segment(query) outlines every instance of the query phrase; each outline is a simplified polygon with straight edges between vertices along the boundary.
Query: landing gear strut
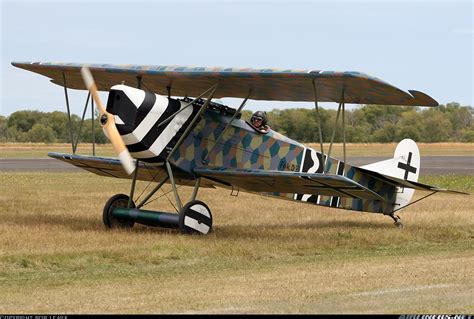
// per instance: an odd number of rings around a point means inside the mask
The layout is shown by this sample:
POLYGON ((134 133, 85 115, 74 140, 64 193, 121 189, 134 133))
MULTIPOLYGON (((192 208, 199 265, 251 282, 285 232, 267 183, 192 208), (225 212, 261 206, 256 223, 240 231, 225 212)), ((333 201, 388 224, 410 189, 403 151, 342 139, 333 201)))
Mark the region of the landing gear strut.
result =
POLYGON ((394 220, 394 224, 397 228, 402 229, 404 227, 401 221, 399 216, 398 215, 390 214, 392 215, 388 215, 394 220))
POLYGON ((136 205, 133 199, 139 165, 137 164, 135 173, 132 180, 132 186, 130 196, 123 194, 118 194, 111 197, 105 205, 103 212, 103 221, 106 227, 111 228, 131 228, 136 223, 152 226, 178 229, 184 234, 207 234, 211 232, 212 228, 212 216, 209 207, 203 202, 196 199, 200 183, 200 178, 196 179, 194 189, 190 201, 183 206, 177 191, 177 186, 173 177, 173 172, 169 163, 166 164, 168 175, 162 177, 157 186, 136 205), (176 209, 178 213, 173 213, 148 210, 144 210, 142 207, 148 204, 150 199, 164 184, 168 179, 171 183, 172 189, 175 195, 177 205, 176 209))

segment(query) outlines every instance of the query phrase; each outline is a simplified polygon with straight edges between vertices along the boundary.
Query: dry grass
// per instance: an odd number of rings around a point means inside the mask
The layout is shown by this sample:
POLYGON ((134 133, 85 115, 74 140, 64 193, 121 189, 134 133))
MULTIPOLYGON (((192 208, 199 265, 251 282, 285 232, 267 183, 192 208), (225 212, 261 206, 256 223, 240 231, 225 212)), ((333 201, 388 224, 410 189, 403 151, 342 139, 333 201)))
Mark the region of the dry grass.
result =
MULTIPOLYGON (((406 227, 402 230, 395 229, 389 217, 330 209, 241 193, 235 198, 226 190, 201 190, 198 197, 212 207, 215 230, 208 236, 184 236, 175 231, 137 225, 130 231, 107 231, 102 226, 101 211, 106 199, 116 193, 129 193, 129 181, 103 178, 87 173, 0 173, 2 189, 0 196, 0 313, 316 313, 473 313, 472 292, 474 288, 473 211, 473 196, 434 195, 428 200, 410 207, 401 214, 406 227)), ((473 192, 473 177, 451 177, 449 186, 473 192)), ((151 209, 173 210, 166 197, 151 204, 151 209)), ((183 198, 189 198, 192 189, 182 189, 183 198)))
MULTIPOLYGON (((0 143, 0 158, 46 158, 48 152, 72 153, 72 149, 71 144, 63 143, 46 144, 42 143, 0 143)), ((116 156, 111 145, 112 144, 96 144, 95 146, 96 156, 116 156)), ((92 144, 79 143, 77 150, 77 154, 93 155, 93 148, 92 144)))
MULTIPOLYGON (((17 143, 0 143, 0 158, 46 158, 48 152, 72 153, 71 144, 65 144, 17 143)), ((452 156, 474 156, 474 143, 418 143, 422 156, 447 155, 452 156)), ((393 156, 397 143, 391 143, 383 144, 379 143, 359 144, 349 143, 346 146, 347 157, 358 156, 393 156)), ((116 156, 110 144, 96 145, 96 156, 116 156)), ((92 154, 92 144, 79 144, 77 154, 92 154)), ((337 157, 343 156, 343 151, 341 142, 333 145, 331 154, 337 157)), ((317 150, 321 149, 318 143, 308 143, 307 145, 317 150)), ((324 144, 324 149, 327 153, 329 149, 329 144, 324 144)))

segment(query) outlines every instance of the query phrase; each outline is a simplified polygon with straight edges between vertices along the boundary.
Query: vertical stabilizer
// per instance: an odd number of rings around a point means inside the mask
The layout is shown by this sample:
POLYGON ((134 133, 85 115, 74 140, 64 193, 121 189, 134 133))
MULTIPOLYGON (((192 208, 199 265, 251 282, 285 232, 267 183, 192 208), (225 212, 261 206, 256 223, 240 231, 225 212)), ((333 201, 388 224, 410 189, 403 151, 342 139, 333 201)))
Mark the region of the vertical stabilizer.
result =
MULTIPOLYGON (((372 171, 380 173, 384 175, 406 180, 417 182, 420 174, 420 155, 419 150, 415 142, 410 139, 403 139, 397 146, 394 154, 394 158, 370 164, 362 167, 363 168, 372 171)), ((410 202, 415 190, 410 188, 398 187, 397 189, 396 204, 398 204, 395 208, 400 208, 405 206, 410 202)))

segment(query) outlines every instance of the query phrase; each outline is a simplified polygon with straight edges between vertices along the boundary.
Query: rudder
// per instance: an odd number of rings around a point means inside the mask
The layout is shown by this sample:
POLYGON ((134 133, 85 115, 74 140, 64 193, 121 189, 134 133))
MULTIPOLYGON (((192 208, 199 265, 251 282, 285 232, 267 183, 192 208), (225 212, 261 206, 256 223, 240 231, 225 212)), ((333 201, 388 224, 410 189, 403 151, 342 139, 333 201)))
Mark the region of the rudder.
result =
MULTIPOLYGON (((420 174, 420 153, 418 147, 414 141, 410 139, 403 139, 397 146, 394 153, 394 158, 378 162, 363 166, 361 168, 380 173, 384 175, 406 180, 417 182, 420 174)), ((396 205, 400 208, 406 206, 410 201, 414 194, 415 190, 411 188, 397 187, 396 205)))

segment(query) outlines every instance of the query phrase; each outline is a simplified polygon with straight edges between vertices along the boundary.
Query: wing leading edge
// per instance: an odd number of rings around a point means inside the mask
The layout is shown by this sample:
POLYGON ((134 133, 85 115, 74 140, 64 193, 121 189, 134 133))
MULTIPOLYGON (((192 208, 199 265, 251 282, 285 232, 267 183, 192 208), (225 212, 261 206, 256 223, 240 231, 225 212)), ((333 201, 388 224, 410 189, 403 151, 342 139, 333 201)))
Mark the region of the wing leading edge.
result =
POLYGON ((369 104, 423 106, 438 106, 437 102, 432 98, 424 93, 414 90, 404 91, 389 84, 377 78, 358 72, 341 72, 310 70, 234 68, 175 66, 158 66, 58 63, 26 62, 12 62, 13 66, 43 75, 51 79, 53 83, 64 86, 64 78, 68 88, 85 90, 79 70, 86 65, 92 72, 99 90, 107 91, 114 85, 124 82, 128 85, 135 86, 139 76, 144 85, 153 92, 165 95, 169 85, 174 96, 197 96, 219 82, 214 98, 232 97, 237 98, 246 98, 251 89, 250 99, 257 100, 304 101, 314 102, 313 80, 316 86, 318 102, 340 102, 344 90, 344 103, 369 104))

